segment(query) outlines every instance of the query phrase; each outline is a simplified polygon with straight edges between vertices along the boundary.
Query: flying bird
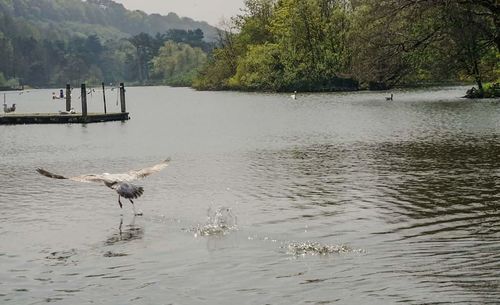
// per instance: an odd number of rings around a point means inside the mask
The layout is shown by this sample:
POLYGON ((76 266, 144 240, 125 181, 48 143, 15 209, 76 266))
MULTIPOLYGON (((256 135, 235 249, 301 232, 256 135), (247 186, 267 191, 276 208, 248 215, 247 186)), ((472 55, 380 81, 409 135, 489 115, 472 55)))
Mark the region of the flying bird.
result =
POLYGON ((118 201, 120 208, 123 208, 121 197, 128 199, 132 203, 134 214, 139 216, 143 214, 136 212, 133 199, 139 198, 144 192, 143 187, 137 186, 129 182, 142 178, 143 178, 160 171, 167 167, 171 159, 169 158, 161 162, 152 166, 137 170, 132 170, 125 173, 113 174, 106 173, 100 174, 90 174, 71 177, 67 177, 53 173, 41 168, 36 169, 37 172, 44 176, 55 179, 66 179, 78 182, 83 182, 87 183, 94 182, 101 183, 114 190, 118 193, 118 201))

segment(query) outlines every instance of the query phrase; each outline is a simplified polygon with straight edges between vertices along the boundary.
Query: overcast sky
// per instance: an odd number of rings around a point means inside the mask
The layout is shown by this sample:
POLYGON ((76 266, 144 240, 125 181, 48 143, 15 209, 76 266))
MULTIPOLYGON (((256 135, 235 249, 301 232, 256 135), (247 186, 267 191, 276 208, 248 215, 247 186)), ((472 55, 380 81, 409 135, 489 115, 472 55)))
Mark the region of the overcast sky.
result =
POLYGON ((158 13, 164 15, 173 12, 183 17, 189 17, 198 21, 207 21, 209 24, 217 26, 223 18, 229 18, 239 13, 240 8, 242 8, 244 0, 113 0, 123 4, 126 8, 134 10, 138 9, 150 14, 151 13, 158 13))

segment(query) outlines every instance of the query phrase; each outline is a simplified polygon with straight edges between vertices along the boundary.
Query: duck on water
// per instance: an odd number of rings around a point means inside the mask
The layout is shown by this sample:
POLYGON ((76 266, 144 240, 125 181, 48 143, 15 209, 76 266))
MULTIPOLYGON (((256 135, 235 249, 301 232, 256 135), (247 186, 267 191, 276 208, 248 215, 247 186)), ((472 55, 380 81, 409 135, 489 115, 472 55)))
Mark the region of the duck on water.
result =
POLYGON ((16 104, 12 104, 12 106, 10 107, 6 106, 8 105, 4 103, 3 106, 4 113, 8 113, 15 112, 16 108, 16 104))

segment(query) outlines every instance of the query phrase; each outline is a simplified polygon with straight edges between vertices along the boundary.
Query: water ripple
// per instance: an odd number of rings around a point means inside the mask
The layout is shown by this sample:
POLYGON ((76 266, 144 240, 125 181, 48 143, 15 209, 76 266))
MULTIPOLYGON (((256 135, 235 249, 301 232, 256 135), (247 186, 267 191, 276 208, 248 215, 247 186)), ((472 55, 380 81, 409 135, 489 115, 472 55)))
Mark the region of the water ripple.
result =
MULTIPOLYGON (((114 304, 155 304, 165 302, 196 304, 397 304, 497 304, 500 297, 500 206, 500 130, 498 101, 469 101, 459 98, 466 88, 395 90, 396 101, 387 103, 382 92, 307 94, 292 102, 287 95, 225 92, 198 92, 186 89, 162 87, 133 88, 126 90, 133 119, 125 123, 75 125, 5 126, 1 128, 0 171, 0 234, 1 244, 0 303, 8 305, 46 303, 83 304, 109 300, 114 304), (103 186, 45 179, 33 170, 39 166, 69 175, 121 171, 171 154, 174 160, 166 171, 144 180, 145 194, 136 202, 147 216, 131 220, 130 209, 118 209, 115 195, 103 186), (229 212, 219 208, 205 214, 206 205, 213 202, 231 207, 229 212), (356 249, 367 249, 360 256, 356 249)), ((38 90, 31 100, 19 100, 19 107, 31 111, 56 108, 50 90, 38 90)), ((94 99, 94 109, 103 104, 94 99)))

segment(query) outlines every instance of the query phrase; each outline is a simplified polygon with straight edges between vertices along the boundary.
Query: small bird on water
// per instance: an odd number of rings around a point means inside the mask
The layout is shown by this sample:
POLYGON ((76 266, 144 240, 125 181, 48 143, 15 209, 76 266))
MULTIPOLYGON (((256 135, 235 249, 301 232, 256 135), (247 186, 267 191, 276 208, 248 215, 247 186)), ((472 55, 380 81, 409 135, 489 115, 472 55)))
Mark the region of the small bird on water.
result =
POLYGON ((15 112, 16 110, 16 104, 12 104, 12 106, 10 107, 6 106, 8 105, 4 103, 3 105, 4 109, 4 113, 8 113, 15 112))
POLYGON ((161 162, 152 166, 137 170, 132 170, 125 173, 113 174, 106 173, 100 174, 90 174, 72 177, 67 177, 49 172, 39 167, 36 171, 44 176, 55 179, 66 179, 78 182, 83 182, 87 183, 94 182, 103 183, 108 187, 114 190, 118 193, 118 201, 120 208, 123 208, 121 201, 121 197, 128 198, 132 205, 135 215, 140 216, 143 214, 136 212, 133 199, 139 198, 144 192, 143 187, 137 186, 129 182, 151 175, 158 172, 167 167, 171 159, 169 158, 161 162))

